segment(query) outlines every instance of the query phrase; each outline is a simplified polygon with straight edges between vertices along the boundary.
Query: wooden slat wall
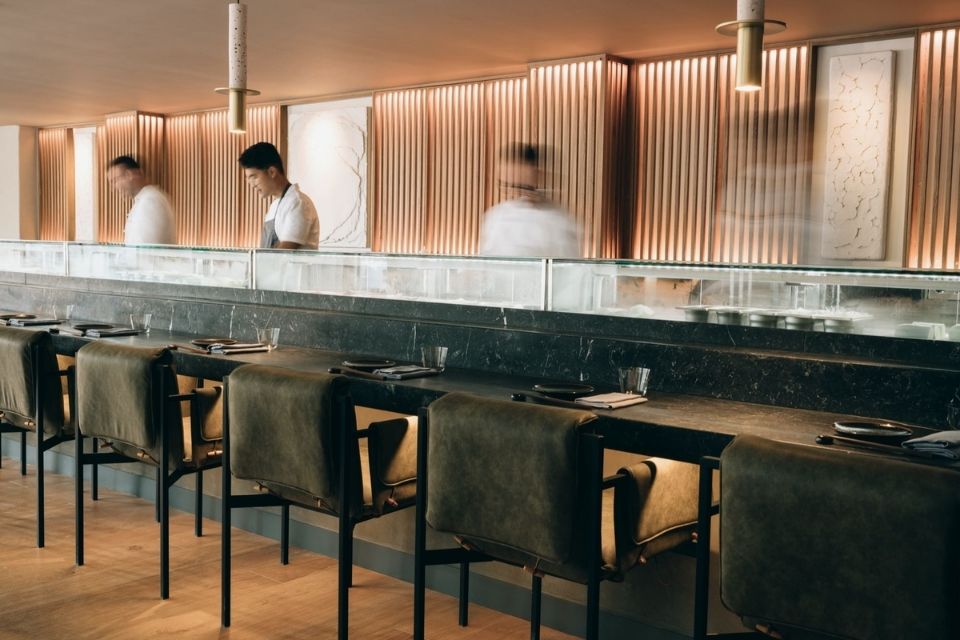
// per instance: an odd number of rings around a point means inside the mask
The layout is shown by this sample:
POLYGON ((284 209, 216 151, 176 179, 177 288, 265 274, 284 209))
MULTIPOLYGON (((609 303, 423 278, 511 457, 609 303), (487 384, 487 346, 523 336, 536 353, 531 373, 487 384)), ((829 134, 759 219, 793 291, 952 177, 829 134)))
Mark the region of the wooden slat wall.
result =
POLYGON ((629 245, 631 224, 628 219, 627 208, 623 195, 623 187, 628 179, 626 159, 630 151, 629 142, 628 98, 629 76, 629 66, 619 61, 608 60, 605 65, 604 110, 603 169, 602 193, 604 212, 602 219, 599 258, 621 258, 629 245))
MULTIPOLYGON (((530 131, 528 93, 528 79, 524 77, 487 81, 483 83, 487 150, 485 167, 486 183, 485 207, 488 208, 511 197, 511 193, 500 185, 502 159, 501 155, 504 148, 516 143, 530 143, 530 131)), ((517 177, 504 174, 503 179, 508 182, 515 183, 517 177)))
POLYGON ((284 108, 279 105, 260 105, 247 108, 247 134, 228 134, 225 110, 173 116, 166 119, 166 176, 162 185, 169 195, 178 223, 178 241, 182 244, 205 246, 226 246, 253 247, 258 245, 262 220, 270 203, 246 184, 237 160, 244 148, 258 141, 272 142, 284 155, 286 130, 284 108))
POLYGON ((462 255, 475 253, 477 249, 481 214, 486 208, 485 186, 489 179, 486 173, 487 146, 484 113, 483 83, 478 82, 436 87, 427 93, 429 171, 424 250, 429 253, 462 255))
POLYGON ((54 129, 40 129, 38 136, 39 171, 40 185, 40 239, 62 241, 74 239, 75 217, 75 182, 73 137, 71 128, 58 128, 54 129))
POLYGON ((533 65, 530 70, 531 136, 543 153, 544 182, 549 196, 574 216, 582 235, 582 252, 585 257, 599 257, 602 231, 603 201, 603 160, 604 60, 600 57, 576 62, 533 65))
POLYGON ((919 34, 916 68, 916 96, 914 134, 915 138, 912 193, 908 221, 905 266, 915 268, 960 269, 960 100, 958 94, 960 85, 960 28, 923 31, 919 34))
POLYGON ((98 213, 97 233, 99 242, 122 242, 126 215, 132 203, 132 199, 122 195, 112 188, 106 178, 107 164, 114 158, 121 155, 130 155, 137 156, 137 113, 123 113, 107 116, 103 125, 97 127, 96 137, 97 157, 96 167, 98 199, 99 206, 98 213))
POLYGON ((635 64, 633 72, 636 161, 636 213, 631 256, 646 260, 791 264, 798 263, 808 207, 810 126, 812 89, 808 47, 796 46, 765 51, 765 88, 760 93, 741 93, 734 90, 735 55, 721 55, 635 64))
POLYGON ((718 60, 719 128, 717 179, 718 193, 711 260, 721 262, 772 264, 798 264, 803 248, 802 243, 810 224, 808 204, 812 93, 808 47, 797 46, 766 50, 764 57, 764 89, 753 94, 735 91, 735 55, 721 55, 718 60))
POLYGON ((417 253, 423 249, 425 227, 426 195, 429 178, 427 171, 427 89, 411 89, 373 94, 373 131, 374 157, 373 206, 370 222, 372 247, 374 251, 409 253, 417 253))

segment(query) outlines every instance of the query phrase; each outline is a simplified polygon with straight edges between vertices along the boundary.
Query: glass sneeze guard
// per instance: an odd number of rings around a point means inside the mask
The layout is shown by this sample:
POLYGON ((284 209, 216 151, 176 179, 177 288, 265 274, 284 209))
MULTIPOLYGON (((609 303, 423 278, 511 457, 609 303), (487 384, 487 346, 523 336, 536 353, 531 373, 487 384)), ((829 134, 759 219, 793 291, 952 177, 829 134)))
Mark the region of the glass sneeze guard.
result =
POLYGON ((49 275, 66 275, 66 242, 38 241, 0 240, 0 271, 49 275))

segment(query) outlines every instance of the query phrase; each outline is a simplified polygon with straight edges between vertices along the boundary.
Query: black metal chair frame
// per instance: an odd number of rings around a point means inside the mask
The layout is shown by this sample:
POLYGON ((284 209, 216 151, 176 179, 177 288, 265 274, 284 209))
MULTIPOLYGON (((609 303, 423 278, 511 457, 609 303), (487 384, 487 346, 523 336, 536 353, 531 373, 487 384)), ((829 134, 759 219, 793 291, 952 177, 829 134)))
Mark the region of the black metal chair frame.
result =
MULTIPOLYGON (((160 382, 153 389, 158 410, 151 416, 154 432, 160 434, 161 447, 160 461, 157 465, 157 520, 160 525, 160 597, 165 600, 169 598, 169 489, 183 476, 192 473, 196 474, 197 483, 195 509, 195 535, 199 538, 202 534, 202 474, 204 470, 219 467, 222 461, 208 461, 196 469, 175 468, 171 473, 168 466, 170 435, 166 427, 166 414, 169 402, 191 401, 191 419, 200 420, 195 393, 169 394, 166 388, 166 370, 172 369, 169 364, 156 363, 153 377, 160 382)), ((83 452, 83 436, 80 428, 79 421, 75 419, 74 428, 76 447, 75 465, 76 529, 76 566, 84 566, 83 465, 92 465, 95 474, 98 464, 111 464, 139 462, 153 464, 148 458, 133 458, 118 452, 99 452, 95 439, 93 453, 83 452)), ((71 395, 71 415, 76 416, 76 397, 71 395)), ((98 499, 96 479, 94 474, 94 500, 98 499)))
MULTIPOLYGON (((349 479, 358 477, 359 471, 352 463, 354 457, 347 454, 358 446, 358 439, 369 436, 369 429, 347 429, 343 426, 350 423, 346 417, 355 410, 351 398, 346 391, 336 393, 333 401, 334 428, 341 430, 336 454, 338 461, 338 493, 339 513, 320 509, 315 510, 338 518, 338 640, 347 640, 349 615, 349 589, 352 585, 353 551, 353 534, 355 526, 364 519, 352 516, 352 506, 358 502, 357 493, 359 489, 349 479)), ((284 565, 289 564, 289 523, 291 506, 304 506, 269 493, 236 495, 232 493, 232 478, 230 469, 228 396, 229 392, 229 376, 223 383, 223 436, 224 442, 222 460, 222 519, 221 625, 226 628, 231 625, 231 514, 233 509, 256 507, 281 506, 280 562, 284 565)))
MULTIPOLYGON (((475 562, 502 561, 477 551, 460 547, 437 549, 426 549, 426 513, 427 507, 429 410, 423 407, 419 413, 417 452, 417 471, 418 485, 416 505, 414 596, 414 640, 424 640, 425 630, 426 566, 460 564, 459 626, 468 626, 469 572, 470 564, 475 562)), ((592 485, 589 489, 590 500, 585 515, 593 525, 589 529, 587 543, 595 559, 588 565, 586 635, 587 640, 597 640, 599 636, 599 608, 600 582, 606 577, 602 569, 601 540, 602 492, 615 486, 624 476, 620 474, 603 478, 603 437, 588 431, 580 434, 581 443, 586 453, 587 467, 585 476, 592 485)), ((540 635, 542 588, 542 575, 534 571, 531 592, 531 639, 538 640, 540 635)))
POLYGON ((698 540, 705 543, 697 545, 696 561, 695 590, 694 640, 705 640, 709 638, 723 638, 729 640, 744 640, 769 637, 758 632, 749 631, 717 634, 708 633, 710 557, 711 515, 719 513, 719 507, 713 505, 713 473, 720 470, 720 458, 711 456, 701 457, 700 466, 698 506, 698 523, 697 530, 698 540))
MULTIPOLYGON (((34 424, 37 437, 37 548, 45 548, 44 467, 44 453, 56 446, 73 438, 62 433, 47 438, 45 433, 44 400, 44 393, 40 368, 40 346, 35 344, 31 349, 32 362, 35 363, 33 380, 29 380, 34 389, 36 413, 31 419, 34 424)), ((8 422, 0 417, 0 433, 20 433, 20 451, 21 475, 27 475, 26 437, 33 429, 18 426, 8 422)), ((69 398, 72 400, 74 396, 74 369, 71 365, 68 369, 58 371, 59 375, 67 380, 69 398)))

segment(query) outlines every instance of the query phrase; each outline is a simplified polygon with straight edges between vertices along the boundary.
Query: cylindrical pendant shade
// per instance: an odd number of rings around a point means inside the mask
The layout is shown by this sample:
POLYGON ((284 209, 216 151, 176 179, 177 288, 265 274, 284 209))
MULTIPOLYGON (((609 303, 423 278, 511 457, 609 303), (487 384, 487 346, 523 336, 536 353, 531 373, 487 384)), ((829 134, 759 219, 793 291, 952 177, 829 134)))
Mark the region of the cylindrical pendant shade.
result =
POLYGON ((741 24, 737 31, 737 55, 736 78, 736 91, 757 91, 761 89, 762 85, 763 55, 763 40, 764 26, 762 22, 755 24, 741 24))
POLYGON ((230 133, 246 133, 246 113, 245 104, 246 94, 245 90, 230 89, 229 94, 228 123, 230 133))
POLYGON ((246 49, 246 6, 239 3, 230 3, 229 8, 229 25, 228 46, 229 70, 228 87, 232 89, 246 89, 247 64, 246 49))

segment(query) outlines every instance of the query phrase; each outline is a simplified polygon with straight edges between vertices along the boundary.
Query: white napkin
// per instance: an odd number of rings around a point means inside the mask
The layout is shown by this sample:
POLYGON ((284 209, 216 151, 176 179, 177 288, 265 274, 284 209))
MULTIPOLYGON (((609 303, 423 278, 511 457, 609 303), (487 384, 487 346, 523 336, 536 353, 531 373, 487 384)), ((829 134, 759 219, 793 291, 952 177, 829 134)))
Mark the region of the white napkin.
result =
POLYGON ((209 351, 212 353, 222 354, 247 353, 252 353, 269 351, 269 347, 261 343, 238 343, 230 345, 225 345, 220 343, 216 343, 209 346, 209 351))
POLYGON ((646 397, 632 394, 613 392, 614 393, 599 394, 577 398, 574 402, 580 404, 593 408, 608 409, 617 409, 649 401, 646 397))
POLYGON ((932 433, 926 436, 910 439, 903 442, 902 447, 934 456, 946 458, 953 460, 960 460, 960 430, 949 430, 932 433))

